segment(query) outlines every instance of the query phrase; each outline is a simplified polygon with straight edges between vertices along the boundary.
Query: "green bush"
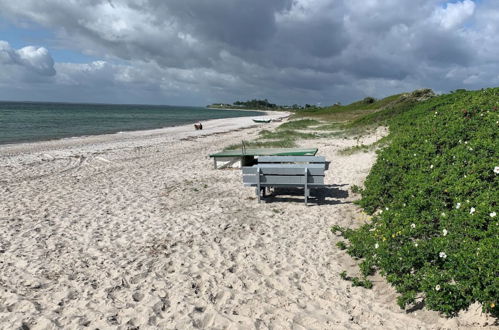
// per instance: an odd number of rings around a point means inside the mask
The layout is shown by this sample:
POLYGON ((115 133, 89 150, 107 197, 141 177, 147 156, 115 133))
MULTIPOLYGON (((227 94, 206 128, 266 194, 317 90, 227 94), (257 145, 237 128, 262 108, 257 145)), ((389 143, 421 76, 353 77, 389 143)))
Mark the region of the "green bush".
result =
POLYGON ((392 283, 400 294, 397 302, 403 308, 422 298, 428 308, 453 316, 475 302, 481 303, 484 310, 497 317, 499 313, 499 236, 499 139, 499 88, 471 92, 467 91, 434 97, 389 119, 391 143, 379 152, 377 160, 366 180, 360 204, 368 214, 374 214, 372 222, 357 229, 332 228, 349 240, 348 253, 364 260, 361 269, 364 275, 376 269, 392 283))
POLYGON ((376 100, 376 99, 372 97, 367 97, 365 98, 361 101, 365 104, 371 104, 377 101, 376 100))

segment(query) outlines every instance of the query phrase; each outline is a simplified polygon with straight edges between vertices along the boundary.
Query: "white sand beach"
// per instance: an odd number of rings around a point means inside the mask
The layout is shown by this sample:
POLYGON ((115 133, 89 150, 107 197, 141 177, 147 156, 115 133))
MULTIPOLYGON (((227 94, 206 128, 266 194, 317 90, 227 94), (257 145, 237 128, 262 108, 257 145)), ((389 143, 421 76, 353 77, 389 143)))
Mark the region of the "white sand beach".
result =
MULTIPOLYGON (((208 155, 222 150, 226 146, 255 138, 260 130, 277 127, 280 123, 256 124, 248 117, 206 121, 202 131, 195 131, 192 125, 139 132, 134 132, 33 143, 0 146, 0 329, 7 329, 322 329, 419 329, 492 328, 494 320, 482 314, 477 304, 456 318, 447 319, 434 312, 421 309, 407 312, 397 307, 395 291, 380 276, 374 277, 374 288, 370 290, 353 286, 350 282, 341 279, 339 273, 345 270, 351 275, 358 275, 357 262, 334 245, 341 239, 328 230, 333 225, 357 227, 369 218, 352 202, 360 197, 351 192, 351 185, 361 185, 375 160, 375 152, 361 152, 346 156, 337 153, 341 149, 361 143, 370 144, 387 133, 383 128, 361 139, 333 138, 298 142, 301 147, 316 147, 331 163, 325 179, 328 186, 324 203, 305 206, 302 197, 272 198, 258 205, 253 188, 244 188, 239 169, 215 170, 208 155)), ((277 119, 285 114, 277 113, 269 116, 277 119)))

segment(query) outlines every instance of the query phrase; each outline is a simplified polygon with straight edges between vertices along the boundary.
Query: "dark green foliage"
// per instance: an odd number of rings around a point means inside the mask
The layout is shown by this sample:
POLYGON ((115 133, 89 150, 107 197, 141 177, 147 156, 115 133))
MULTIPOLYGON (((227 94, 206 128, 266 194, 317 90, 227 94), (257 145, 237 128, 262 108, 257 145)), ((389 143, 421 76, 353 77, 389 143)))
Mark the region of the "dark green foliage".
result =
POLYGON ((363 99, 362 102, 366 104, 370 104, 375 102, 376 100, 375 98, 371 97, 367 97, 363 99))
MULTIPOLYGON (((475 302, 480 302, 484 310, 495 316, 499 315, 499 218, 499 157, 499 88, 476 91, 457 91, 451 94, 434 97, 391 114, 385 118, 390 128, 390 144, 379 152, 377 160, 366 180, 360 204, 368 214, 375 214, 371 223, 354 230, 335 227, 332 232, 339 232, 350 241, 347 252, 356 258, 362 258, 361 270, 365 277, 377 269, 392 283, 400 294, 398 302, 402 308, 414 303, 417 297, 423 297, 426 306, 450 316, 455 315, 475 302)), ((428 96, 429 92, 422 91, 413 96, 417 98, 428 96)))
POLYGON ((337 242, 336 246, 340 249, 343 250, 347 249, 347 245, 342 241, 338 241, 340 242, 337 242))
POLYGON ((371 289, 373 286, 372 282, 369 280, 365 278, 359 279, 361 278, 355 277, 352 278, 353 286, 358 286, 363 287, 367 289, 371 289))
POLYGON ((353 286, 357 286, 362 287, 369 289, 371 289, 373 285, 372 282, 365 278, 365 277, 361 279, 357 277, 351 277, 347 275, 346 271, 342 271, 339 275, 344 280, 351 281, 353 286))
POLYGON ((357 185, 352 185, 351 187, 351 191, 354 193, 361 193, 362 191, 362 189, 357 185))
POLYGON ((262 100, 254 99, 253 100, 245 101, 246 102, 238 101, 232 103, 236 106, 253 109, 272 109, 278 107, 276 106, 278 105, 270 103, 267 99, 262 100))

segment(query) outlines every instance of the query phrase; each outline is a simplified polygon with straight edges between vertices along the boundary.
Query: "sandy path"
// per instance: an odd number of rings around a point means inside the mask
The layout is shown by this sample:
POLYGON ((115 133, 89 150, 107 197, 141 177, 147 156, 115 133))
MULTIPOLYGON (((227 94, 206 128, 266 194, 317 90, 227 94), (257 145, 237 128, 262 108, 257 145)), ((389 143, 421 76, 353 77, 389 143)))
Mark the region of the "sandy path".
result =
MULTIPOLYGON (((277 123, 258 127, 240 128, 254 125, 246 119, 219 120, 207 123, 203 132, 195 132, 189 127, 146 132, 0 147, 0 328, 63 329, 171 329, 199 328, 260 329, 409 328, 416 329, 479 326, 492 322, 478 312, 476 307, 458 318, 448 320, 433 312, 419 311, 407 314, 396 306, 394 291, 378 277, 373 290, 352 287, 338 276, 343 269, 355 274, 355 261, 334 246, 338 239, 328 230, 331 225, 357 226, 367 219, 352 202, 357 198, 348 188, 354 184, 361 184, 375 159, 375 153, 359 153, 348 156, 337 155, 338 149, 357 144, 356 139, 326 139, 302 142, 302 147, 317 146, 320 154, 332 162, 325 181, 329 186, 324 204, 305 207, 298 195, 257 204, 253 189, 242 187, 240 170, 214 170, 208 154, 219 151, 225 146, 255 137, 261 127, 276 127, 277 123)), ((359 143, 373 141, 384 133, 379 131, 359 143)))

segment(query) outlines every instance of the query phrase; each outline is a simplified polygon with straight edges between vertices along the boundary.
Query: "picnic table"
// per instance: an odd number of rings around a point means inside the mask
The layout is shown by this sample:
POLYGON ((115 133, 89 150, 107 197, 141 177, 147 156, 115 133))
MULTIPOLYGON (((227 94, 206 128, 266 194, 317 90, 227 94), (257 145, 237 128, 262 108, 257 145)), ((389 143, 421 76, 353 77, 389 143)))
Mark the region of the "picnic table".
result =
POLYGON ((241 148, 243 149, 228 150, 213 154, 208 155, 214 159, 214 166, 217 170, 217 161, 224 161, 228 162, 221 167, 222 168, 230 166, 239 160, 241 161, 241 166, 250 166, 256 163, 254 159, 263 156, 315 156, 318 150, 317 148, 261 148, 253 149, 241 148))

